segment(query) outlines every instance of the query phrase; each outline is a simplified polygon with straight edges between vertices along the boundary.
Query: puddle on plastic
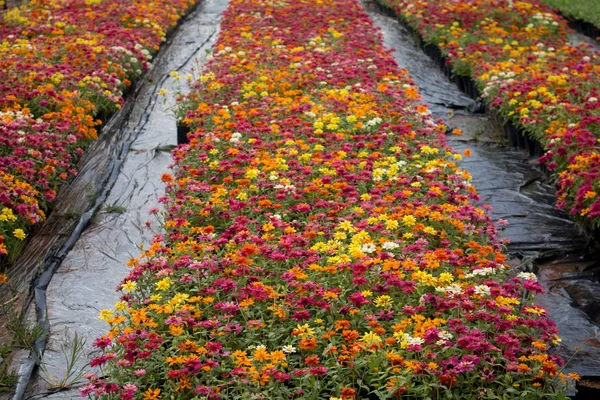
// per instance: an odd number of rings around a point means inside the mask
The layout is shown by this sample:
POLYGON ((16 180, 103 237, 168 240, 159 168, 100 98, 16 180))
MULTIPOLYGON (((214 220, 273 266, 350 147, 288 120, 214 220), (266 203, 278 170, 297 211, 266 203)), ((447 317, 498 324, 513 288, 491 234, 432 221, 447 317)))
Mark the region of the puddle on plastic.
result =
MULTIPOLYGON (((505 219, 509 224, 500 236, 510 239, 508 250, 511 255, 528 258, 560 252, 577 254, 585 247, 586 239, 565 213, 555 209, 555 187, 539 167, 536 160, 523 151, 512 149, 503 144, 504 136, 498 125, 482 114, 471 115, 466 111, 472 99, 464 94, 444 76, 437 66, 418 46, 413 36, 406 28, 393 18, 380 14, 372 3, 362 0, 376 26, 381 29, 385 45, 392 50, 399 65, 407 70, 419 87, 423 102, 427 104, 435 117, 443 118, 449 127, 464 130, 461 136, 450 135, 447 140, 455 150, 462 153, 466 149, 471 149, 472 155, 461 162, 461 166, 470 173, 483 202, 493 206, 491 215, 494 220, 505 219)), ((535 268, 540 280, 549 291, 546 295, 538 296, 538 303, 544 306, 560 330, 563 341, 554 351, 570 362, 565 370, 576 371, 582 375, 597 375, 600 370, 600 298, 600 263, 580 260, 579 256, 574 255, 538 264, 535 268)))
POLYGON ((115 289, 128 272, 126 264, 130 258, 139 256, 141 243, 149 243, 156 232, 157 221, 148 214, 152 208, 159 207, 158 198, 164 195, 164 185, 161 181, 161 173, 167 172, 172 160, 170 151, 176 144, 176 131, 174 118, 169 115, 168 108, 172 98, 165 104, 163 96, 157 96, 160 89, 165 88, 170 92, 174 91, 173 82, 168 76, 171 71, 178 70, 183 76, 192 70, 217 38, 221 14, 227 5, 227 0, 204 0, 196 10, 183 22, 146 85, 142 88, 131 115, 125 122, 127 129, 138 133, 108 199, 90 227, 86 230, 54 276, 47 291, 48 315, 51 325, 51 333, 43 360, 49 376, 42 372, 29 387, 28 396, 62 399, 80 398, 79 393, 74 389, 51 394, 47 381, 60 381, 65 375, 64 353, 71 351, 75 333, 87 342, 75 368, 86 371, 94 352, 92 342, 107 331, 108 326, 97 318, 100 310, 113 307, 118 298, 115 289))

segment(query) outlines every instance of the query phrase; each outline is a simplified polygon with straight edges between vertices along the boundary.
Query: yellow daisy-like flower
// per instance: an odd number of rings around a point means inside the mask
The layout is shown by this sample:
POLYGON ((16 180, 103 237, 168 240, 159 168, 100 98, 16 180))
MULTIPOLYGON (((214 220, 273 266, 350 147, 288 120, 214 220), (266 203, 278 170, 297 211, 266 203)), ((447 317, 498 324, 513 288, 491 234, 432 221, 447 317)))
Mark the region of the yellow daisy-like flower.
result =
POLYGON ((13 232, 14 237, 15 237, 20 240, 24 240, 26 237, 27 236, 23 230, 23 229, 18 228, 20 229, 15 229, 13 232))
POLYGON ((381 343, 382 341, 380 336, 375 333, 371 331, 369 332, 364 334, 362 338, 362 342, 368 346, 377 345, 381 343))
POLYGON ((137 287, 137 283, 133 281, 129 280, 122 285, 122 291, 126 293, 130 292, 136 289, 137 287))
POLYGON ((111 318, 113 317, 113 311, 109 309, 102 309, 99 314, 98 318, 101 320, 106 321, 111 318))
POLYGON ((390 307, 393 303, 393 301, 390 296, 386 295, 382 295, 382 296, 377 297, 374 302, 377 307, 385 308, 390 307))

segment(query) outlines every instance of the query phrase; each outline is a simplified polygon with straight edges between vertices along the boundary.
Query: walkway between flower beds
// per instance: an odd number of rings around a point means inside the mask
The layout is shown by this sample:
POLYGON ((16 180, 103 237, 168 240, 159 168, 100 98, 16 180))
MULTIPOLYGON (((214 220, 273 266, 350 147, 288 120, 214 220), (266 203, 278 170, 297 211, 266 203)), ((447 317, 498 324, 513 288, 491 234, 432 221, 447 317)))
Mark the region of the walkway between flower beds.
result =
MULTIPOLYGON (((49 318, 51 325, 51 334, 43 362, 48 371, 48 376, 43 372, 30 387, 31 392, 41 395, 47 392, 49 385, 43 380, 62 380, 65 374, 64 351, 70 351, 75 333, 88 340, 75 369, 87 368, 94 338, 106 333, 106 323, 98 319, 99 310, 113 306, 118 299, 115 289, 127 272, 126 264, 129 258, 138 256, 141 243, 150 243, 154 230, 146 228, 146 221, 151 219, 151 226, 155 227, 155 221, 148 211, 158 206, 158 198, 164 194, 164 185, 161 181, 161 173, 167 171, 172 161, 170 150, 176 143, 176 131, 174 119, 167 112, 173 101, 172 97, 167 104, 163 103, 164 98, 158 95, 161 88, 172 88, 171 71, 178 70, 183 76, 197 65, 197 61, 216 40, 220 15, 227 4, 227 0, 204 0, 195 12, 183 22, 166 53, 150 78, 151 82, 143 88, 131 117, 126 123, 129 129, 139 132, 103 211, 98 215, 92 227, 86 230, 53 279, 47 292, 49 318)), ((81 398, 76 389, 49 395, 51 399, 81 398)))

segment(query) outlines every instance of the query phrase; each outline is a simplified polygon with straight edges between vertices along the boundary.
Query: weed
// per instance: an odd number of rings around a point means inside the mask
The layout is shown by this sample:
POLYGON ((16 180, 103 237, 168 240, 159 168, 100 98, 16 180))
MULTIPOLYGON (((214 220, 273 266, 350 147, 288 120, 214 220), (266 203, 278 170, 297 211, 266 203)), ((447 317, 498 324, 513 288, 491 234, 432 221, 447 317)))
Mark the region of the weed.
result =
POLYGON ((16 384, 18 379, 18 375, 13 373, 9 371, 9 364, 5 360, 0 366, 0 393, 5 392, 12 392, 14 387, 16 384))
POLYGON ((83 377, 83 369, 76 367, 78 361, 83 354, 86 339, 81 337, 75 332, 72 342, 72 345, 67 348, 63 345, 64 364, 66 368, 65 374, 59 379, 52 376, 48 370, 47 366, 43 362, 40 366, 42 373, 42 378, 50 385, 49 390, 60 390, 75 386, 80 383, 83 377))
POLYGON ((13 346, 17 348, 27 349, 34 352, 34 345, 36 341, 44 335, 44 328, 38 325, 34 325, 28 322, 26 319, 25 313, 17 311, 13 309, 4 309, 3 312, 6 322, 5 326, 11 334, 13 339, 13 346))
POLYGON ((126 207, 122 206, 119 206, 115 204, 107 204, 104 209, 106 213, 122 214, 123 213, 126 211, 126 207))

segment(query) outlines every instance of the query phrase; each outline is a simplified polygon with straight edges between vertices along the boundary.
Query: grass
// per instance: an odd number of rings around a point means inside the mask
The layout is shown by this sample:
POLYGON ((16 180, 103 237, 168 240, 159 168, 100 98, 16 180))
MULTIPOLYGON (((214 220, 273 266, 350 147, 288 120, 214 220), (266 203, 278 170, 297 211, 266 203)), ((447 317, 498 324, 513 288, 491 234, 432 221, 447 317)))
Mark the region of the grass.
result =
POLYGON ((85 346, 86 340, 75 333, 70 348, 68 347, 63 348, 64 364, 66 366, 66 370, 63 376, 59 378, 52 376, 46 365, 42 364, 41 363, 40 368, 43 374, 42 377, 49 385, 49 390, 61 390, 75 386, 82 382, 83 374, 83 370, 77 368, 77 361, 84 355, 83 351, 85 346))
POLYGON ((589 22, 600 28, 600 1, 596 0, 541 0, 567 17, 578 19, 589 22))
POLYGON ((126 207, 122 206, 119 206, 115 204, 107 204, 105 207, 105 212, 108 213, 122 214, 123 213, 126 211, 126 207))

